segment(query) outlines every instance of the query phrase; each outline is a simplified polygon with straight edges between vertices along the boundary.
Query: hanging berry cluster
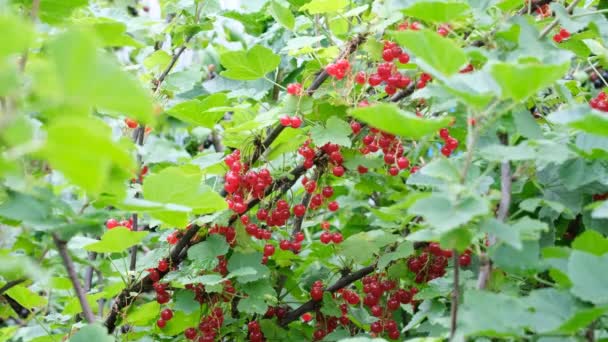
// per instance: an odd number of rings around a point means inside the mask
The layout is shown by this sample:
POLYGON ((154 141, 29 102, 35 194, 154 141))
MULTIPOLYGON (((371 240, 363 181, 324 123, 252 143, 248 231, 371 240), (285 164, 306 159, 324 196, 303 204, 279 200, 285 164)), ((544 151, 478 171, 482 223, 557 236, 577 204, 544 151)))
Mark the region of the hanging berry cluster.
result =
MULTIPOLYGON (((415 283, 423 283, 444 276, 446 271, 445 270, 448 264, 448 259, 452 257, 453 253, 451 250, 445 250, 440 247, 438 243, 432 242, 426 248, 420 255, 410 257, 407 262, 408 269, 412 272, 416 274, 415 279, 415 283)), ((469 265, 471 260, 470 255, 471 251, 467 250, 464 254, 459 257, 459 262, 460 266, 465 267, 469 265)))
POLYGON ((265 341, 265 339, 260 327, 259 322, 256 321, 252 321, 248 323, 248 331, 249 341, 252 342, 260 342, 265 341))
POLYGON ((450 135, 448 128, 444 128, 439 131, 439 135, 440 137, 444 142, 444 144, 442 148, 441 147, 441 152, 444 156, 449 157, 457 148, 459 143, 458 140, 451 136, 450 135))
POLYGON ((334 243, 336 244, 340 244, 343 240, 343 236, 340 232, 336 232, 332 233, 328 231, 330 227, 330 223, 326 221, 325 221, 321 223, 321 227, 323 231, 320 235, 320 242, 324 244, 334 243))
POLYGON ((334 77, 339 80, 343 79, 350 68, 350 64, 348 60, 344 59, 342 59, 334 63, 332 63, 327 66, 325 70, 330 76, 334 77))
POLYGON ((608 96, 606 92, 600 92, 596 97, 591 99, 589 103, 591 107, 597 110, 605 112, 608 112, 608 96))
MULTIPOLYGON (((364 155, 382 150, 384 154, 384 161, 388 168, 388 173, 393 176, 398 175, 400 171, 409 168, 410 164, 409 159, 404 154, 404 148, 400 140, 393 135, 379 130, 375 128, 370 128, 369 133, 361 138, 362 146, 359 151, 364 155)), ((360 132, 360 125, 357 123, 351 126, 352 132, 360 132)), ((366 167, 360 166, 358 168, 359 173, 363 174, 368 171, 366 167)))
POLYGON ((291 116, 284 115, 279 118, 281 125, 285 127, 299 128, 300 127, 302 123, 302 119, 300 117, 296 116, 291 116))
POLYGON ((240 215, 247 210, 247 206, 244 202, 249 195, 256 198, 263 198, 266 190, 272 183, 273 179, 269 170, 265 169, 261 169, 257 172, 252 170, 248 171, 248 165, 240 162, 240 151, 236 150, 226 157, 225 162, 230 169, 224 177, 225 181, 224 189, 230 195, 227 199, 228 207, 240 215))
POLYGON ((561 28, 552 38, 556 43, 561 43, 564 41, 569 39, 571 35, 571 33, 567 30, 565 28, 561 28))
POLYGON ((112 218, 107 220, 105 224, 107 229, 112 229, 118 227, 125 227, 132 231, 133 228, 133 222, 132 218, 127 219, 129 220, 124 219, 120 221, 116 219, 112 218))
POLYGON ((285 251, 290 250, 295 253, 299 253, 300 249, 301 251, 302 242, 305 238, 304 233, 300 232, 296 232, 298 233, 295 233, 292 240, 281 240, 279 243, 279 247, 280 249, 285 251))
POLYGON ((230 246, 230 247, 234 247, 236 244, 236 232, 235 228, 227 226, 221 226, 215 225, 215 226, 209 229, 209 234, 216 234, 224 236, 226 241, 230 246))

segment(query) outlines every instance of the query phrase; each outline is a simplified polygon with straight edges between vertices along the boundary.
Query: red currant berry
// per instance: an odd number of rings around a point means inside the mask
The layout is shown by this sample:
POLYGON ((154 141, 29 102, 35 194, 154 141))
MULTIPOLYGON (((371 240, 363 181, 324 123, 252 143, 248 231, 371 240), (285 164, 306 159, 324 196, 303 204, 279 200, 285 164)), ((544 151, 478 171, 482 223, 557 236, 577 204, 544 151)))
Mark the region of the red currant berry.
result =
POLYGON ((341 233, 337 232, 335 233, 333 233, 331 237, 332 238, 332 242, 336 244, 340 244, 343 240, 343 237, 341 233))
POLYGON ((161 313, 161 318, 166 321, 171 320, 173 316, 173 311, 170 309, 164 309, 161 313))
POLYGON ((333 201, 328 204, 328 209, 333 212, 337 211, 339 208, 339 204, 335 201, 333 201))
POLYGON ((279 118, 279 120, 282 126, 287 127, 291 125, 291 118, 289 116, 285 115, 279 118))
POLYGON ((300 117, 294 116, 290 118, 290 126, 293 128, 298 128, 300 127, 302 123, 302 119, 300 117))
POLYGON ((268 256, 267 257, 271 256, 275 253, 275 249, 274 245, 268 244, 267 243, 264 247, 264 256, 268 256))
POLYGON ((332 235, 330 232, 324 231, 320 234, 320 241, 324 244, 329 244, 332 240, 332 235))
POLYGON ((166 325, 167 322, 166 321, 162 319, 158 319, 156 323, 159 328, 163 329, 166 325))
POLYGON ((322 288, 320 287, 313 287, 310 292, 311 298, 315 301, 319 301, 323 299, 323 294, 324 292, 322 288))

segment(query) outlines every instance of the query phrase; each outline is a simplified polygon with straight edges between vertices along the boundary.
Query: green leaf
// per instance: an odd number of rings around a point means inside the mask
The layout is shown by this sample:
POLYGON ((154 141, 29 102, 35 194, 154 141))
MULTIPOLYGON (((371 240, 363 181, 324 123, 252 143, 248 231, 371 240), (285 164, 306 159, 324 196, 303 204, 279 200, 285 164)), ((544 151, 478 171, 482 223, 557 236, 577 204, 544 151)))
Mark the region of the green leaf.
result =
POLYGON ((580 251, 587 252, 599 256, 608 253, 608 240, 601 234, 596 231, 592 230, 586 230, 575 239, 572 243, 572 248, 580 251))
POLYGON ((420 64, 423 69, 436 76, 438 73, 447 76, 454 74, 463 68, 467 62, 466 56, 463 50, 455 44, 453 40, 445 38, 432 31, 426 29, 417 31, 412 30, 402 31, 394 31, 389 34, 402 46, 404 46, 407 51, 412 53, 416 59, 416 63, 420 64))
POLYGON ((458 319, 458 324, 462 331, 465 335, 482 335, 494 337, 507 336, 516 336, 523 335, 524 329, 528 324, 531 315, 525 306, 519 298, 500 293, 494 293, 476 290, 467 290, 464 294, 464 298, 458 319))
POLYGON ((383 269, 390 264, 389 263, 395 260, 402 259, 406 258, 413 254, 414 250, 413 243, 410 241, 404 241, 398 245, 394 252, 385 253, 380 256, 378 263, 378 269, 383 269))
POLYGON ((262 332, 265 338, 270 341, 283 341, 288 340, 288 331, 277 324, 272 320, 265 319, 259 321, 262 332))
POLYGON ((608 287, 605 285, 608 284, 608 253, 602 256, 598 256, 577 250, 573 250, 568 261, 568 276, 573 285, 571 291, 574 295, 586 301, 599 305, 604 304, 608 304, 608 287))
POLYGON ((190 327, 195 327, 199 324, 200 318, 200 312, 194 312, 190 314, 186 314, 185 312, 176 310, 173 314, 173 318, 167 322, 166 326, 162 329, 156 327, 157 333, 169 336, 172 336, 180 334, 185 330, 190 327))
POLYGON ((36 307, 40 307, 47 304, 47 298, 39 295, 25 286, 18 285, 11 288, 5 292, 7 295, 27 309, 32 309, 36 307))
POLYGON ((89 2, 86 0, 40 0, 40 11, 39 15, 42 20, 47 23, 54 24, 60 23, 70 17, 71 13, 75 10, 80 7, 86 6, 89 2))
POLYGON ((98 324, 88 324, 76 332, 69 340, 71 342, 112 342, 116 340, 107 333, 107 329, 98 324))
POLYGON ((0 34, 3 38, 2 44, 0 44, 0 61, 5 57, 12 54, 20 54, 28 48, 31 42, 34 37, 34 33, 30 24, 24 20, 16 16, 9 16, 5 14, 0 15, 0 34))
POLYGON ((299 11, 307 11, 311 14, 316 14, 329 13, 336 12, 342 9, 348 5, 348 0, 313 0, 305 5, 300 7, 299 11))
POLYGON ((531 291, 528 297, 522 298, 525 305, 531 309, 530 319, 529 323, 532 329, 540 333, 544 333, 554 331, 567 321, 574 316, 576 312, 582 308, 581 302, 579 302, 566 291, 550 288, 531 291))
POLYGON ((337 304, 331 293, 327 291, 323 293, 322 305, 320 310, 324 315, 331 316, 340 317, 342 314, 340 307, 337 304))
POLYGON ((100 40, 103 47, 114 47, 125 46, 142 47, 143 45, 126 33, 127 26, 123 23, 106 18, 98 18, 92 19, 80 23, 83 24, 82 29, 86 30, 90 29, 95 32, 97 37, 100 40))
POLYGON ((228 70, 222 71, 221 75, 228 78, 238 80, 255 80, 263 77, 278 66, 280 62, 280 57, 276 55, 269 49, 260 45, 256 45, 248 51, 233 51, 222 54, 220 58, 221 64, 228 70))
POLYGON ((138 81, 120 69, 109 56, 98 53, 98 48, 93 37, 83 31, 69 31, 60 35, 48 45, 49 56, 56 66, 57 76, 66 106, 72 106, 82 111, 95 107, 114 115, 127 115, 143 123, 150 123, 154 122, 152 99, 148 91, 142 88, 138 81))
POLYGON ((145 326, 158 319, 158 313, 161 309, 160 304, 155 301, 151 301, 144 304, 131 306, 123 322, 126 324, 137 326, 145 326))
POLYGON ((47 142, 41 153, 50 163, 53 168, 61 172, 73 183, 80 186, 92 195, 96 195, 104 191, 110 193, 119 193, 124 190, 123 182, 131 176, 131 172, 134 168, 134 161, 127 148, 130 143, 123 141, 117 142, 112 139, 110 128, 102 120, 92 117, 56 118, 47 129, 47 142))
POLYGON ((352 259, 357 263, 362 264, 372 258, 375 253, 379 252, 381 248, 388 244, 396 241, 398 237, 396 235, 390 234, 382 230, 372 230, 370 231, 358 233, 349 237, 337 247, 341 255, 352 259))
POLYGON ((168 114, 180 120, 193 125, 210 128, 214 128, 215 124, 224 116, 224 112, 212 111, 213 107, 219 107, 227 105, 227 96, 223 93, 218 93, 209 96, 201 100, 194 99, 189 101, 182 102, 167 110, 167 114, 168 114))
POLYGON ((336 144, 347 147, 351 147, 351 140, 349 137, 351 130, 350 125, 344 121, 334 116, 333 116, 327 120, 325 127, 321 126, 315 126, 311 131, 311 137, 316 146, 322 146, 328 143, 336 144))
POLYGON ((244 283, 242 289, 247 295, 247 297, 240 300, 239 303, 238 308, 240 312, 264 314, 268 307, 267 302, 276 302, 276 292, 270 283, 268 279, 261 279, 256 281, 244 283))
MULTIPOLYGON (((148 175, 144 180, 143 187, 144 198, 148 200, 191 208, 194 214, 208 214, 217 212, 226 209, 227 205, 224 199, 216 192, 202 183, 202 173, 198 167, 192 166, 188 167, 171 167, 163 169, 161 172, 148 175)), ((188 216, 183 210, 168 210, 164 211, 155 211, 150 214, 167 223, 175 226, 182 227, 186 225, 188 216)))
POLYGON ((409 212, 414 215, 421 215, 431 227, 443 232, 453 229, 470 221, 475 217, 481 215, 486 214, 489 210, 487 202, 481 198, 473 196, 469 196, 459 199, 451 199, 444 195, 438 193, 434 193, 427 197, 423 198, 417 201, 410 207, 409 212))
POLYGON ((450 117, 446 117, 439 119, 428 119, 420 118, 408 112, 402 111, 397 105, 393 104, 382 103, 366 107, 359 107, 351 111, 350 115, 357 119, 383 131, 400 136, 404 138, 419 139, 429 134, 436 133, 439 129, 447 126, 450 121, 450 117))
POLYGON ((512 99, 515 101, 521 101, 533 95, 538 91, 543 89, 549 86, 559 79, 563 77, 570 67, 570 62, 558 65, 552 64, 525 64, 497 63, 492 66, 491 73, 495 80, 502 89, 502 99, 512 99))
POLYGON ((536 154, 534 149, 525 143, 520 143, 519 145, 513 146, 507 146, 495 144, 487 146, 481 149, 480 154, 486 159, 490 161, 497 161, 510 160, 515 161, 528 160, 532 160, 536 158, 536 154))
POLYGON ((406 15, 430 22, 439 23, 453 22, 467 15, 470 9, 469 5, 465 2, 449 0, 438 1, 436 0, 423 0, 421 1, 415 1, 408 7, 402 10, 406 15))
POLYGON ((117 253, 122 252, 131 247, 141 242, 150 232, 144 231, 132 231, 125 227, 118 227, 106 231, 99 242, 96 242, 85 246, 84 249, 90 251, 100 253, 117 253))
POLYGON ((289 7, 285 7, 280 3, 276 0, 271 0, 269 7, 269 11, 273 18, 279 23, 288 29, 293 30, 295 22, 295 19, 289 7))
POLYGON ((199 264, 204 265, 208 265, 207 270, 214 267, 212 262, 219 256, 224 255, 228 252, 229 246, 224 237, 217 234, 213 234, 208 236, 206 240, 195 245, 188 249, 187 255, 189 260, 195 261, 199 264))
POLYGON ((521 250, 518 250, 508 245, 504 244, 494 245, 490 250, 490 254, 495 264, 499 267, 511 272, 520 273, 525 273, 536 270, 540 267, 540 250, 538 241, 523 241, 521 250))
POLYGON ((255 281, 259 279, 267 278, 270 274, 269 270, 266 266, 261 264, 262 258, 262 253, 251 253, 247 254, 241 253, 234 253, 229 259, 227 267, 229 272, 235 272, 242 268, 250 268, 256 270, 255 275, 248 272, 244 275, 237 276, 238 282, 242 283, 246 283, 255 281))
POLYGON ((173 298, 175 302, 174 309, 178 311, 182 311, 187 314, 192 314, 190 313, 196 312, 200 310, 200 303, 195 300, 195 292, 188 290, 180 290, 175 293, 173 298))

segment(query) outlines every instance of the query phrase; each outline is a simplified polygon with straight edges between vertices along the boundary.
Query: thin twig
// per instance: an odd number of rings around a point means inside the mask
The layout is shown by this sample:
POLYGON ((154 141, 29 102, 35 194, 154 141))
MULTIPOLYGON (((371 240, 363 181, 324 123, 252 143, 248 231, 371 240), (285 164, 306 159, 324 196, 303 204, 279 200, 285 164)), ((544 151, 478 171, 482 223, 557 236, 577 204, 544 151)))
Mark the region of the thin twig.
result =
POLYGON ((57 248, 72 284, 80 303, 85 320, 89 323, 95 323, 95 317, 87 300, 85 292, 81 284, 74 267, 74 264, 71 258, 67 249, 67 245, 65 241, 61 240, 55 232, 52 237, 57 248))
POLYGON ((7 282, 4 286, 0 287, 0 295, 7 291, 13 287, 22 283, 26 281, 28 279, 24 278, 20 278, 15 280, 7 282))
MULTIPOLYGON (((501 164, 501 198, 499 203, 499 207, 497 211, 497 219, 504 223, 507 219, 511 202, 512 182, 512 175, 511 166, 509 161, 503 161, 501 164)), ((489 282, 492 269, 492 265, 491 261, 487 255, 484 252, 480 257, 479 276, 478 274, 477 287, 479 289, 485 289, 489 282)), ((502 145, 508 145, 508 135, 505 133, 499 133, 498 136, 502 145)), ((488 243, 490 246, 496 244, 496 237, 491 234, 488 238, 488 243)))
MULTIPOLYGON (((539 40, 545 37, 553 28, 557 26, 559 22, 559 18, 556 18, 548 25, 542 30, 539 36, 539 40)), ((578 4, 581 0, 575 0, 566 8, 566 12, 570 14, 578 4)))
POLYGON ((457 324, 458 308, 460 292, 459 268, 459 259, 458 252, 455 248, 453 251, 453 264, 454 268, 453 283, 454 281, 451 301, 450 324, 450 341, 454 338, 457 328, 457 324))
MULTIPOLYGON (((140 125, 133 131, 133 139, 135 143, 139 146, 143 146, 143 141, 145 133, 145 125, 140 125)), ((136 269, 137 257, 138 245, 134 245, 130 250, 130 262, 129 269, 132 273, 136 269)), ((140 153, 137 153, 138 171, 136 177, 136 182, 140 183, 141 172, 142 164, 142 157, 140 153)), ((135 231, 139 231, 138 213, 132 213, 132 226, 135 231)), ((135 197, 140 197, 140 193, 136 193, 135 197)))
POLYGON ((173 68, 180 57, 186 48, 186 44, 192 39, 194 35, 189 35, 184 41, 181 47, 176 51, 168 65, 165 69, 159 76, 158 78, 154 80, 153 90, 155 93, 159 90, 161 85, 170 72, 173 68))
MULTIPOLYGON (((32 7, 30 12, 30 16, 31 20, 35 23, 38 17, 39 10, 40 6, 40 0, 33 0, 32 3, 32 7)), ((28 59, 29 50, 27 48, 23 53, 21 58, 19 62, 19 68, 22 73, 25 69, 26 64, 28 59)))
MULTIPOLYGON (((361 269, 358 271, 349 274, 341 278, 332 285, 324 291, 331 292, 335 292, 340 289, 347 287, 347 286, 371 273, 375 270, 375 265, 371 265, 361 269)), ((320 302, 310 300, 299 307, 287 313, 279 322, 280 326, 285 326, 297 319, 303 314, 314 310, 320 306, 320 302)))

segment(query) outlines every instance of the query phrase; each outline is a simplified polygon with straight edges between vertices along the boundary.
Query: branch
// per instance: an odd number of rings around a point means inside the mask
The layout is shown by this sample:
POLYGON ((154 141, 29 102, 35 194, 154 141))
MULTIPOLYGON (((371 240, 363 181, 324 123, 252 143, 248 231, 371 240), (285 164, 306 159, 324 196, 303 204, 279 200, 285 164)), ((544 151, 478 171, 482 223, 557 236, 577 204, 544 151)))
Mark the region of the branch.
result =
POLYGON ((55 232, 52 237, 57 248, 72 284, 80 303, 85 320, 89 323, 95 323, 95 317, 88 302, 87 303, 86 295, 75 270, 73 262, 69 254, 67 249, 66 242, 61 240, 55 232))
MULTIPOLYGON (((252 155, 250 163, 253 165, 270 146, 274 140, 278 137, 285 127, 279 124, 272 129, 264 141, 257 146, 252 155)), ((336 61, 346 58, 356 51, 360 45, 366 41, 368 33, 358 35, 348 43, 344 49, 335 60, 336 61)), ((309 87, 305 91, 306 95, 312 96, 317 89, 322 85, 329 76, 324 67, 322 70, 318 72, 315 78, 309 87)))
POLYGON ((552 2, 554 0, 537 0, 539 1, 535 1, 529 6, 527 5, 521 8, 517 13, 517 15, 523 15, 527 13, 528 12, 528 8, 530 8, 533 10, 539 9, 541 7, 552 2))
MULTIPOLYGON (((85 275, 84 288, 86 292, 90 291, 91 289, 94 270, 93 266, 88 266, 86 270, 85 275)), ((90 252, 89 251, 88 256, 89 261, 93 261, 97 258, 97 253, 95 252, 90 252)))
MULTIPOLYGON (((539 36, 539 40, 540 39, 544 38, 559 22, 559 20, 560 19, 556 18, 547 26, 542 30, 539 36)), ((571 14, 574 9, 578 4, 581 0, 574 0, 566 9, 567 13, 571 14)))
POLYGON ((154 82, 153 91, 156 92, 159 90, 161 85, 180 57, 186 48, 186 44, 192 39, 194 35, 191 35, 187 37, 182 45, 173 56, 170 62, 166 68, 154 82))
MULTIPOLYGON (((133 139, 135 143, 139 146, 143 146, 143 141, 145 133, 145 125, 140 125, 133 131, 133 139)), ((134 245, 130 250, 130 263, 129 270, 133 272, 136 268, 137 258, 138 245, 134 245)), ((136 182, 139 183, 140 182, 142 162, 142 156, 138 151, 137 156, 138 170, 136 176, 136 182)), ((132 225, 135 231, 139 231, 138 218, 138 214, 133 212, 132 217, 132 225)), ((140 197, 140 193, 136 193, 135 196, 136 198, 140 197)))
MULTIPOLYGON (((351 284, 360 279, 371 273, 375 270, 375 265, 371 265, 363 268, 358 271, 349 274, 341 278, 335 283, 331 286, 324 290, 332 293, 351 284)), ((287 313, 279 322, 280 326, 285 326, 292 322, 296 320, 303 314, 314 310, 320 306, 320 302, 310 300, 299 307, 287 313)))
POLYGON ((453 340, 457 329, 457 320, 459 300, 460 293, 459 274, 459 258, 458 253, 456 249, 453 249, 453 264, 454 268, 453 287, 451 302, 450 323, 450 340, 453 340))
MULTIPOLYGON (((501 197, 497 214, 497 219, 504 223, 507 219, 511 202, 512 182, 512 175, 510 161, 503 161, 501 164, 501 197)), ((480 257, 480 262, 478 279, 477 284, 477 289, 485 289, 489 281, 492 269, 491 261, 487 255, 483 254, 480 257)), ((505 133, 499 133, 498 137, 502 145, 508 145, 508 135, 505 133)), ((489 245, 492 245, 496 243, 496 236, 488 236, 489 245)))
POLYGON ((22 283, 26 281, 26 278, 20 278, 15 280, 7 282, 4 286, 0 287, 0 295, 7 291, 13 287, 22 283))
POLYGON ((409 96, 415 91, 416 87, 415 88, 415 83, 411 83, 407 88, 401 90, 392 96, 389 101, 392 102, 398 102, 402 99, 409 96))

